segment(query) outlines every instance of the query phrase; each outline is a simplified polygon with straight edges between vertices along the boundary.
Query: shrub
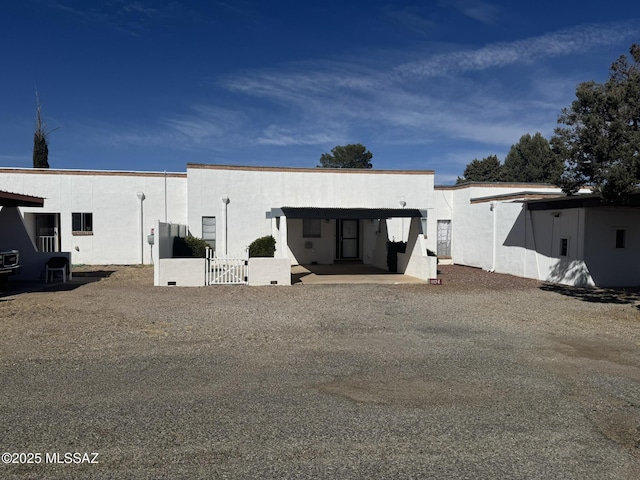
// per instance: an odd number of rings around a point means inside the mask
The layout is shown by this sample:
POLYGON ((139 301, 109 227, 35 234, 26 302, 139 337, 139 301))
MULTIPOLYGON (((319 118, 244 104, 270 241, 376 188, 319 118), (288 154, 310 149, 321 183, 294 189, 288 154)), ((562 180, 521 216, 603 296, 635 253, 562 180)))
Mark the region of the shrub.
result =
POLYGON ((173 250, 173 258, 186 257, 193 257, 204 258, 206 253, 206 248, 209 246, 207 242, 199 238, 189 235, 183 238, 179 237, 174 237, 173 250))
POLYGON ((253 241, 249 246, 249 257, 274 257, 276 241, 274 237, 270 235, 261 237, 253 241))

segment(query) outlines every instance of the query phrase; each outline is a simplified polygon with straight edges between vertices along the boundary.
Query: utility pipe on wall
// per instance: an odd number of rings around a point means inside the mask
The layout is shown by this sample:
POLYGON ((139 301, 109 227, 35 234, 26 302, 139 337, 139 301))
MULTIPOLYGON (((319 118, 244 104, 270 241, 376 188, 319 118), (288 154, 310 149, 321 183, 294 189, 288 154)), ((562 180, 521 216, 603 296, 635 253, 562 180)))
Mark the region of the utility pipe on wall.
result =
POLYGON ((165 169, 164 174, 164 222, 167 223, 167 217, 168 219, 167 210, 168 210, 167 203, 167 173, 165 169))
MULTIPOLYGON (((401 242, 404 242, 404 225, 405 221, 404 217, 401 217, 401 242)), ((406 205, 406 202, 405 197, 401 197, 399 201, 399 205, 404 209, 406 205)))
POLYGON ((140 264, 144 264, 144 219, 143 206, 143 202, 146 198, 144 192, 137 192, 137 197, 140 201, 140 259, 140 264))
POLYGON ((497 210, 498 202, 492 201, 490 205, 490 209, 493 213, 493 221, 492 244, 492 264, 491 269, 488 271, 492 273, 496 270, 497 250, 497 245, 496 247, 497 239, 497 210))
POLYGON ((229 196, 224 194, 221 198, 224 205, 222 215, 222 226, 223 224, 222 240, 223 246, 222 251, 225 256, 228 252, 227 246, 227 242, 228 238, 227 231, 228 224, 227 217, 227 207, 230 202, 229 196))

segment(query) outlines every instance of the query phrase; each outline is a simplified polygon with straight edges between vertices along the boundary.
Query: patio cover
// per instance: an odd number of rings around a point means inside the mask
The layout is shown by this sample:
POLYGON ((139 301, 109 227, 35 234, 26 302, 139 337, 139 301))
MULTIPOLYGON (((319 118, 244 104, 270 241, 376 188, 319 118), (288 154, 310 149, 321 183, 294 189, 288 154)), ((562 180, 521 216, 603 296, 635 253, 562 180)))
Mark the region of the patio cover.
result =
POLYGON ((601 196, 594 194, 588 194, 565 196, 553 199, 543 200, 531 200, 526 202, 528 210, 532 211, 539 210, 553 210, 573 208, 598 207, 640 207, 640 193, 629 194, 623 201, 609 203, 604 201, 601 196))
POLYGON ((44 198, 32 196, 13 193, 0 190, 0 206, 5 207, 43 207, 44 203, 44 198))
POLYGON ((292 219, 378 219, 427 217, 427 209, 401 208, 346 208, 324 207, 281 207, 281 208, 271 208, 271 218, 285 216, 292 219))

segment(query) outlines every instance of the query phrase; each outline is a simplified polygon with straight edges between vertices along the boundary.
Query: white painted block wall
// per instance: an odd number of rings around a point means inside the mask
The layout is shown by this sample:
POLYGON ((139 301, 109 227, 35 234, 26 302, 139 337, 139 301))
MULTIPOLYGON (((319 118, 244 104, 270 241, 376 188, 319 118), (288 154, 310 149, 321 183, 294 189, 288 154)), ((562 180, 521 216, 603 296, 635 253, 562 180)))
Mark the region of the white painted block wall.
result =
POLYGON ((21 208, 23 214, 54 213, 60 214, 60 225, 61 251, 72 251, 74 264, 151 264, 151 249, 145 239, 157 221, 167 219, 176 223, 185 223, 187 216, 187 183, 185 174, 142 172, 112 172, 39 169, 15 169, 1 168, 0 173, 0 190, 46 198, 43 208, 21 208), (93 213, 93 235, 72 235, 71 218, 74 213, 93 213), (142 203, 142 232, 140 200, 137 195, 144 192, 145 199, 142 203))

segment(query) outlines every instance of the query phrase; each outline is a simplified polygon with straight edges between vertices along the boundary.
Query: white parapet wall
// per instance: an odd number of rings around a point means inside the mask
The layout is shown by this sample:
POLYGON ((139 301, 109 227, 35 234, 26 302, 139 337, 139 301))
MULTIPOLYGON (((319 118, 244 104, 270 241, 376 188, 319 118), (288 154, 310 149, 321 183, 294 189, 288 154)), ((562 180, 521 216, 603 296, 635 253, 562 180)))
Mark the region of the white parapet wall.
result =
POLYGON ((271 285, 282 285, 291 286, 291 261, 287 258, 273 258, 253 257, 249 259, 249 272, 248 281, 250 286, 271 285))
POLYGON ((205 264, 206 260, 203 258, 173 258, 169 259, 159 259, 156 270, 158 274, 155 286, 171 286, 194 287, 205 285, 205 264))

